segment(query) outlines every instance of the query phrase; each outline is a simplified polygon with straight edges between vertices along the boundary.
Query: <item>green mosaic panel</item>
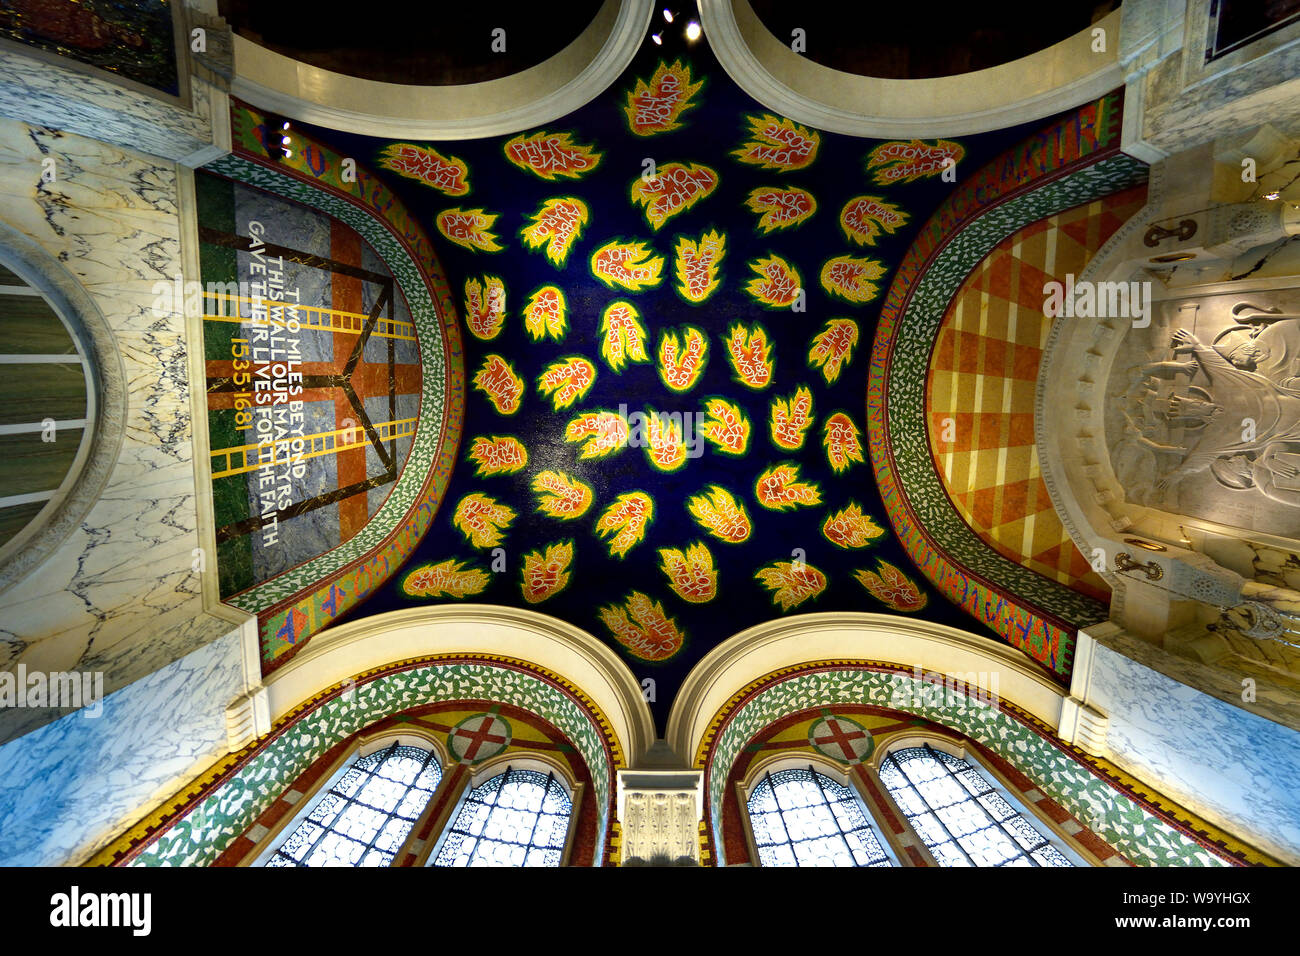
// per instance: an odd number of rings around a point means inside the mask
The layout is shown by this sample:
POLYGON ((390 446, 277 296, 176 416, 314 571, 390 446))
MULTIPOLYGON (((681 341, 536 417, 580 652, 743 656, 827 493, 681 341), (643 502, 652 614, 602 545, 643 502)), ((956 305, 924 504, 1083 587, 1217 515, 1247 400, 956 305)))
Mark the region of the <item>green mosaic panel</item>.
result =
POLYGON ((407 463, 382 506, 365 526, 344 544, 227 600, 232 605, 256 614, 336 573, 378 546, 406 516, 418 499, 427 476, 432 472, 445 414, 446 334, 421 274, 392 233, 379 220, 356 205, 305 182, 231 154, 206 167, 244 183, 315 208, 353 227, 372 247, 390 271, 406 299, 417 334, 423 369, 420 413, 407 463))
POLYGON ((971 706, 960 709, 926 702, 926 683, 908 675, 856 669, 827 671, 795 676, 759 693, 736 712, 718 736, 709 773, 710 825, 719 855, 723 852, 721 813, 727 776, 744 744, 777 719, 806 709, 844 704, 872 704, 915 714, 957 731, 989 748, 1033 780, 1036 785, 1132 862, 1152 866, 1227 866, 1231 865, 1151 813, 1019 721, 992 707, 971 706), (898 707, 901 700, 916 706, 898 707))
POLYGON ((608 823, 612 771, 600 730, 581 706, 552 685, 530 674, 489 664, 468 663, 425 666, 380 677, 357 688, 347 701, 341 695, 323 704, 284 731, 131 861, 133 866, 208 866, 239 836, 324 752, 349 736, 390 715, 426 704, 467 699, 501 700, 528 710, 555 725, 578 750, 590 770, 599 813, 596 847, 603 847, 608 823))

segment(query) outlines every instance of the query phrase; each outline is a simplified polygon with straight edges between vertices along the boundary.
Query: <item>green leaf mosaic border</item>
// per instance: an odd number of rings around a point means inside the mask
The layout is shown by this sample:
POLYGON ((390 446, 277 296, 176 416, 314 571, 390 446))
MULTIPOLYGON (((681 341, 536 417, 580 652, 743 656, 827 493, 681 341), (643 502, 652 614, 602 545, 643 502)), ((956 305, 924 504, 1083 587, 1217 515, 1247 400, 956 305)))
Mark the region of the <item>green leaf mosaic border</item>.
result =
POLYGON ((502 700, 535 713, 558 728, 576 748, 590 771, 599 813, 595 847, 604 847, 609 823, 613 768, 602 730, 583 706, 556 686, 538 676, 500 664, 488 662, 432 663, 378 676, 357 686, 349 700, 338 694, 288 724, 205 797, 169 825, 165 831, 130 861, 131 866, 202 866, 212 864, 311 764, 330 748, 378 720, 420 705, 460 700, 502 700))
POLYGON ((1155 866, 1228 866, 1232 865, 1151 812, 1019 720, 996 708, 974 706, 960 709, 926 704, 925 683, 908 674, 855 668, 827 669, 792 675, 756 693, 733 712, 718 731, 706 756, 708 823, 720 866, 725 863, 721 821, 726 780, 742 748, 766 727, 785 716, 813 708, 849 704, 871 704, 921 716, 968 736, 1008 761, 1069 812, 1087 823, 1100 837, 1135 864, 1155 866), (897 707, 898 699, 920 700, 920 706, 897 707))
POLYGON ((978 537, 953 506, 931 461, 927 440, 925 393, 931 348, 949 306, 965 279, 1004 238, 1036 221, 1143 182, 1147 177, 1146 166, 1123 154, 1099 162, 1004 203, 975 219, 952 238, 919 280, 898 325, 891 355, 887 397, 887 426, 895 467, 914 516, 953 559, 1008 591, 1081 627, 1105 618, 1104 604, 1035 572, 993 550, 978 537))

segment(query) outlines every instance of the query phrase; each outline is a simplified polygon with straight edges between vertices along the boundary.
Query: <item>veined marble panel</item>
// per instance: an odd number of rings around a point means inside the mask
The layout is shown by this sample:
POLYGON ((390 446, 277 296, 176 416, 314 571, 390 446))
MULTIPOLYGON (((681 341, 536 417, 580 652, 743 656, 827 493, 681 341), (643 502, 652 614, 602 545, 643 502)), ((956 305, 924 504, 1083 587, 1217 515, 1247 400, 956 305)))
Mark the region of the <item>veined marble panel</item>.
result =
MULTIPOLYGON (((195 86, 192 109, 103 79, 6 49, 0 51, 0 115, 97 138, 111 144, 129 147, 172 160, 181 160, 211 146, 214 140, 212 99, 204 83, 195 86)), ((224 114, 218 114, 219 121, 224 122, 224 114)), ((224 105, 225 97, 215 97, 224 105)))
MULTIPOLYGON (((186 656, 230 629, 230 623, 204 611, 200 579, 193 569, 194 551, 200 547, 184 315, 154 313, 155 285, 182 273, 177 172, 174 165, 73 134, 0 118, 0 220, 61 263, 66 272, 58 281, 79 283, 112 331, 112 358, 121 362, 126 404, 120 451, 97 500, 56 550, 0 594, 0 668, 103 672, 106 694, 186 656), (42 180, 42 159, 54 159, 55 180, 42 180)), ((0 709, 0 742, 59 717, 61 710, 0 709)))
POLYGON ((1140 780, 1157 781, 1162 793, 1261 849, 1294 865, 1300 863, 1300 734, 1254 714, 1211 697, 1097 643, 1088 693, 1089 702, 1108 715, 1108 757, 1140 780))
POLYGON ((244 676, 238 629, 104 699, 100 716, 92 719, 77 712, 0 747, 0 866, 76 865, 170 796, 226 753, 225 705, 243 690, 244 676))

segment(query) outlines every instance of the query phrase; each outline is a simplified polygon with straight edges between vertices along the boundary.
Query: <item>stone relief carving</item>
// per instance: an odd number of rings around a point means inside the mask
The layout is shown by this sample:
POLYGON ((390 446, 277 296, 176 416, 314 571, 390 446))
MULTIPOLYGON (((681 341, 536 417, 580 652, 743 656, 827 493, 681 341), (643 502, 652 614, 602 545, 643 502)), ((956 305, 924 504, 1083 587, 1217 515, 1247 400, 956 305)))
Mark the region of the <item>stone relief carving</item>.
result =
POLYGON ((1163 303, 1149 329, 1131 329, 1112 367, 1107 389, 1106 442, 1113 468, 1130 502, 1286 537, 1300 535, 1300 292, 1291 291, 1220 295, 1163 303))

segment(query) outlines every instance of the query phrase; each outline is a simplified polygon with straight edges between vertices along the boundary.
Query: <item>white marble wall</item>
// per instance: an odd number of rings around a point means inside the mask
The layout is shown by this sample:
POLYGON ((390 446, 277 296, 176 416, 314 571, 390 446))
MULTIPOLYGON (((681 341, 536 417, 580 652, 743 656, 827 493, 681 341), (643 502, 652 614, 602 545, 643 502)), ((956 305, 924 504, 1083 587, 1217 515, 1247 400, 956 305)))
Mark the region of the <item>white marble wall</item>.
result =
POLYGON ((1126 79, 1123 150, 1148 164, 1232 130, 1242 130, 1268 122, 1280 123, 1300 121, 1300 26, 1293 23, 1206 64, 1205 58, 1211 0, 1125 0, 1122 6, 1119 59, 1126 79))
POLYGON ((0 866, 80 864, 178 791, 226 753, 225 703, 242 691, 245 680, 241 634, 236 630, 104 699, 101 716, 69 715, 0 747, 0 866))
POLYGON ((191 79, 190 109, 159 96, 121 86, 102 76, 80 70, 75 64, 48 62, 27 51, 0 50, 0 115, 76 133, 194 166, 213 157, 214 127, 224 124, 225 97, 214 85, 191 79))
MULTIPOLYGON (((126 406, 121 449, 99 499, 57 550, 0 595, 0 670, 25 663, 29 671, 103 670, 108 693, 178 659, 229 630, 231 623, 204 612, 199 576, 192 570, 193 551, 200 546, 185 318, 180 312, 158 316, 152 309, 154 283, 182 273, 177 166, 74 134, 0 118, 0 221, 59 260, 71 280, 87 292, 109 326, 124 373, 126 406), (42 159, 54 159, 55 181, 42 181, 42 159)), ((0 709, 0 742, 57 717, 57 712, 28 709, 0 709)))
POLYGON ((1100 642, 1094 650, 1087 702, 1108 716, 1107 756, 1126 771, 1229 832, 1292 865, 1300 864, 1300 733, 1252 713, 1248 704, 1233 706, 1168 677, 1100 642))

